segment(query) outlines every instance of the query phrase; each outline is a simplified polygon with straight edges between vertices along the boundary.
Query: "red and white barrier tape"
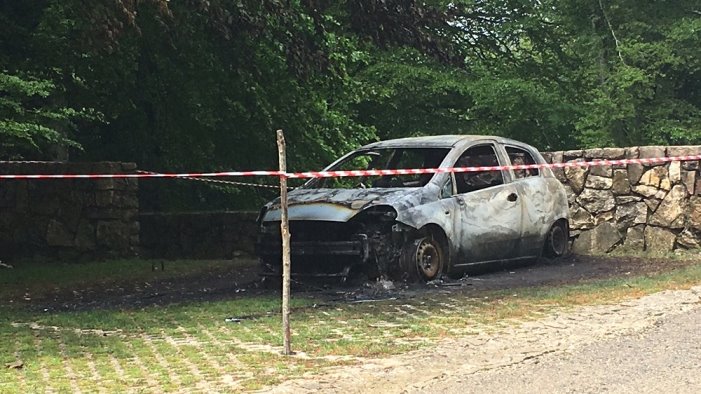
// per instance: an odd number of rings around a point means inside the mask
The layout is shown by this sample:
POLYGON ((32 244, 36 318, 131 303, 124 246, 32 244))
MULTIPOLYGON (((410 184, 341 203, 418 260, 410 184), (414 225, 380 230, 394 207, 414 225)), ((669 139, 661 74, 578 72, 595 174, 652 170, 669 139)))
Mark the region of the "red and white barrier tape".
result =
POLYGON ((357 170, 345 171, 318 171, 287 173, 279 171, 241 171, 198 173, 159 173, 143 172, 120 174, 38 174, 0 175, 0 179, 107 179, 140 178, 200 178, 223 177, 270 176, 283 176, 294 179, 301 178, 357 177, 367 176, 405 175, 443 173, 452 172, 458 173, 507 170, 511 169, 520 170, 547 168, 587 167, 600 166, 608 166, 634 164, 656 164, 675 161, 696 161, 701 160, 701 155, 688 155, 684 156, 649 158, 582 161, 573 161, 562 163, 495 166, 462 167, 444 168, 414 169, 357 170))
MULTIPOLYGON (((226 185, 241 186, 264 188, 279 189, 279 186, 265 184, 261 184, 245 182, 230 181, 226 180, 215 179, 203 178, 191 177, 181 178, 182 179, 191 180, 210 183, 214 183, 226 185)), ((159 173, 148 171, 138 170, 137 173, 152 174, 157 174, 159 173)))

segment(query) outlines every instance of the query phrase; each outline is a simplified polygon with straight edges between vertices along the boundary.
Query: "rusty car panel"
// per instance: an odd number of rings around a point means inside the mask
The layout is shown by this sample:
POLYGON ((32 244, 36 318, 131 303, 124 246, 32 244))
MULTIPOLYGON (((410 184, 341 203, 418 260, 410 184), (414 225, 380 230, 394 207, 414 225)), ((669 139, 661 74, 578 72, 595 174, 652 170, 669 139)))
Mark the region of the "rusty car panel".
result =
MULTIPOLYGON (((354 266, 372 275, 397 276, 415 280, 433 280, 444 274, 455 275, 472 265, 508 260, 536 258, 542 254, 557 256, 566 252, 568 237, 568 209, 564 188, 549 170, 503 171, 420 175, 333 180, 313 179, 288 194, 293 272, 327 276, 335 272, 348 273, 354 266)), ((497 165, 543 163, 543 158, 534 148, 519 142, 497 137, 473 136, 433 136, 384 141, 368 145, 350 153, 328 166, 325 170, 354 169, 423 168, 497 165)), ((274 274, 280 266, 279 198, 265 205, 259 217, 260 230, 257 251, 263 263, 274 274)))

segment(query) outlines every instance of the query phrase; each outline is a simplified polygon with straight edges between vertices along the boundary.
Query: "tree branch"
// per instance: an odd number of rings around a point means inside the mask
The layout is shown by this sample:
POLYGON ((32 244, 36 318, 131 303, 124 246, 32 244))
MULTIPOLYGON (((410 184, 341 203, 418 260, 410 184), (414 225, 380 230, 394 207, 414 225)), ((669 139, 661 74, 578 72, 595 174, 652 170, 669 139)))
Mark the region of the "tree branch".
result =
POLYGON ((604 9, 602 2, 602 0, 598 0, 599 5, 605 20, 608 26, 615 43, 615 44, 619 59, 620 59, 623 65, 627 66, 627 65, 622 55, 620 47, 620 42, 617 37, 611 23, 609 18, 604 9))

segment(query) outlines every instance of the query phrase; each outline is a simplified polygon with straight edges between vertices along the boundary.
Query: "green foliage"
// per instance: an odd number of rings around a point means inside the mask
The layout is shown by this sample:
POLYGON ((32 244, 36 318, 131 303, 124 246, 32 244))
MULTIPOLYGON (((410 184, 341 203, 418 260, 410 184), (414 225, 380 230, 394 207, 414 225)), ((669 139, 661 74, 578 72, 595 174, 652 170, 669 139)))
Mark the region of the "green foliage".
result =
POLYGON ((699 52, 692 49, 701 43, 701 16, 695 1, 649 2, 591 0, 584 2, 577 1, 565 2, 557 12, 575 40, 568 48, 581 65, 573 73, 582 85, 578 86, 581 114, 575 121, 578 139, 584 146, 654 144, 701 144, 701 97, 696 93, 701 86, 699 69, 701 62, 699 52))
POLYGON ((61 108, 51 104, 52 94, 56 90, 54 85, 51 81, 12 75, 6 72, 0 72, 0 159, 19 159, 31 157, 52 157, 51 149, 55 149, 68 147, 79 148, 79 144, 66 137, 63 131, 71 124, 71 120, 79 114, 70 108, 61 108))
MULTIPOLYGON (((523 140, 545 150, 613 145, 701 143, 701 13, 695 1, 641 2, 631 0, 493 1, 322 0, 197 0, 184 2, 99 0, 90 8, 78 0, 46 0, 35 2, 6 2, 0 5, 0 63, 2 70, 0 112, 2 157, 64 157, 71 147, 81 145, 85 150, 70 150, 70 159, 136 161, 141 169, 154 171, 276 169, 275 129, 282 128, 288 141, 290 170, 319 169, 344 152, 373 140, 428 134, 496 134, 523 140)), ((229 193, 205 187, 166 187, 154 186, 146 206, 160 209, 205 206, 253 208, 266 195, 247 189, 226 189, 229 193)))

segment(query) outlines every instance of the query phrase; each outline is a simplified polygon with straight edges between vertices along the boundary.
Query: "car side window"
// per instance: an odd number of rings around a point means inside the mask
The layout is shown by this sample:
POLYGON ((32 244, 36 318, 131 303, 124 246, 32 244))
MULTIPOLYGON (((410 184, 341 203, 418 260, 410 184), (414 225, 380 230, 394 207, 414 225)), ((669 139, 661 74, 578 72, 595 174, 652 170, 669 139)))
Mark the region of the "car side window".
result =
MULTIPOLYGON (((508 146, 505 148, 508 156, 512 165, 525 165, 536 164, 536 163, 531 153, 526 150, 520 148, 508 146)), ((538 176, 540 173, 538 168, 534 168, 532 169, 514 169, 513 172, 516 179, 521 179, 534 176, 538 176)))
POLYGON ((448 198, 452 197, 453 193, 453 184, 452 177, 448 177, 448 178, 441 189, 441 193, 440 195, 441 199, 448 198))
MULTIPOLYGON (((497 170, 489 171, 461 172, 455 173, 457 194, 462 194, 502 184, 504 183, 502 172, 497 170)), ((492 145, 480 145, 469 148, 460 156, 454 167, 470 167, 499 166, 499 161, 495 150, 492 145)))

